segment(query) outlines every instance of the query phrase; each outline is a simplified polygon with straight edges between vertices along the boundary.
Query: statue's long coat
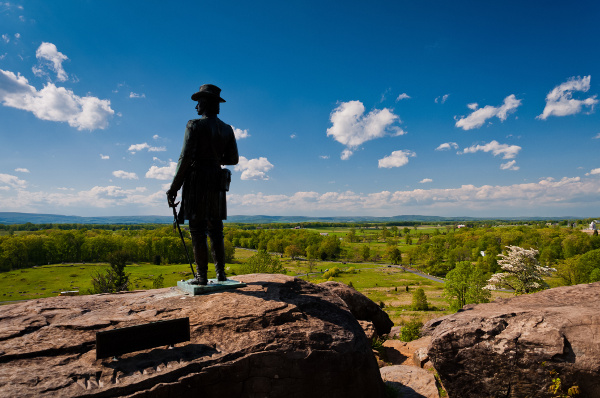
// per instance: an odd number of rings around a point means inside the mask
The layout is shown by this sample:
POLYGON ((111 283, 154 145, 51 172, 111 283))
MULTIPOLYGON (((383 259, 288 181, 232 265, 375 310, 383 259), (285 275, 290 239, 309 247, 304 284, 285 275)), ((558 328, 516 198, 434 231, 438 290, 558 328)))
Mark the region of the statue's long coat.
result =
POLYGON ((200 119, 191 120, 187 123, 183 146, 173 181, 171 185, 171 191, 178 191, 183 184, 182 200, 178 222, 183 223, 185 219, 192 220, 219 219, 223 220, 227 218, 226 201, 226 193, 222 188, 220 183, 221 165, 234 165, 238 163, 239 158, 235 136, 232 127, 223 122, 215 116, 204 116, 200 119))

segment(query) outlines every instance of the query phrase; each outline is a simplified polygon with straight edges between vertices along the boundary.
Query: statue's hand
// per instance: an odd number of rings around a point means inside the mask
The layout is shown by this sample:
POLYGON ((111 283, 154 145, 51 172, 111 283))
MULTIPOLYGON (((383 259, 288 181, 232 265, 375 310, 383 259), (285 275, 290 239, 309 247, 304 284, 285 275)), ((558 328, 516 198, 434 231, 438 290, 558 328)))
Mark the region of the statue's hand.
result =
POLYGON ((175 200, 177 196, 177 191, 173 192, 172 190, 169 190, 166 192, 168 201, 169 207, 176 207, 177 203, 176 205, 175 200))

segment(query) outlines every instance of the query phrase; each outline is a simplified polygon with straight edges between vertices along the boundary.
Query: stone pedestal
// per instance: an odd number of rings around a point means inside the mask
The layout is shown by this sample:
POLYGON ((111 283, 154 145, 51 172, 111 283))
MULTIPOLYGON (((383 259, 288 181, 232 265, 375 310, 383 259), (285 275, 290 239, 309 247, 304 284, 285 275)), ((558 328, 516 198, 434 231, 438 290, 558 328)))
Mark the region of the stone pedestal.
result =
POLYGON ((194 296, 198 295, 207 294, 219 291, 228 290, 234 289, 247 286, 245 283, 229 279, 226 281, 219 281, 216 279, 209 279, 207 285, 198 285, 193 283, 194 279, 183 281, 177 281, 177 288, 181 290, 194 296))

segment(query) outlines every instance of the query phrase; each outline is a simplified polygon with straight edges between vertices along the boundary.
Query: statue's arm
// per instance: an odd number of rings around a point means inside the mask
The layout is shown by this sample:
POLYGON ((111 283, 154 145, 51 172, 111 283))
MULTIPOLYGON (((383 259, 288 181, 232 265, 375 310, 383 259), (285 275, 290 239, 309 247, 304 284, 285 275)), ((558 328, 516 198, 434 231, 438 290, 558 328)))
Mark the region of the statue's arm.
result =
POLYGON ((191 153, 193 146, 190 141, 191 139, 191 133, 193 121, 191 121, 187 124, 185 132, 183 146, 176 169, 172 184, 169 191, 176 193, 182 186, 188 171, 191 166, 193 162, 193 154, 191 153))
POLYGON ((228 125, 229 134, 227 134, 227 141, 224 150, 224 152, 221 163, 224 165, 236 165, 239 161, 239 157, 237 145, 234 133, 232 128, 228 125))

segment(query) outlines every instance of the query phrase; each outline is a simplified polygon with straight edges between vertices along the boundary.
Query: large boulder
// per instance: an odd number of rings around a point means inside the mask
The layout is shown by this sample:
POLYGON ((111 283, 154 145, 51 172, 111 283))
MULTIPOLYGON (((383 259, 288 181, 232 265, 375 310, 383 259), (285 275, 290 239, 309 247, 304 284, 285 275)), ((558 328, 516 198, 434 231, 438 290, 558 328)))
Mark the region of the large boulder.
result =
POLYGON ((426 328, 430 330, 432 339, 428 354, 450 397, 543 397, 558 396, 548 390, 552 380, 559 378, 562 393, 566 393, 570 387, 578 386, 582 397, 600 397, 600 283, 588 284, 550 289, 537 293, 498 300, 492 303, 466 306, 458 313, 429 322, 426 328))
POLYGON ((379 368, 383 381, 393 389, 397 391, 398 395, 403 398, 439 398, 439 393, 436 384, 435 376, 431 373, 425 370, 412 366, 396 365, 379 368))
POLYGON ((393 326, 393 323, 386 312, 381 309, 377 304, 361 293, 343 283, 332 281, 328 281, 319 284, 319 286, 323 286, 329 289, 343 300, 348 306, 353 315, 359 320, 368 321, 372 322, 378 335, 381 336, 388 334, 393 326))
POLYGON ((192 297, 172 288, 114 294, 39 299, 0 307, 0 397, 71 397, 78 396, 111 397, 117 396, 156 397, 194 396, 213 397, 303 397, 311 396, 384 397, 384 387, 376 362, 364 333, 344 302, 325 288, 289 276, 256 274, 235 277, 248 285, 237 290, 192 297), (180 317, 190 317, 191 342, 178 344, 172 349, 161 347, 123 355, 116 361, 109 359, 96 360, 95 332, 180 317))

